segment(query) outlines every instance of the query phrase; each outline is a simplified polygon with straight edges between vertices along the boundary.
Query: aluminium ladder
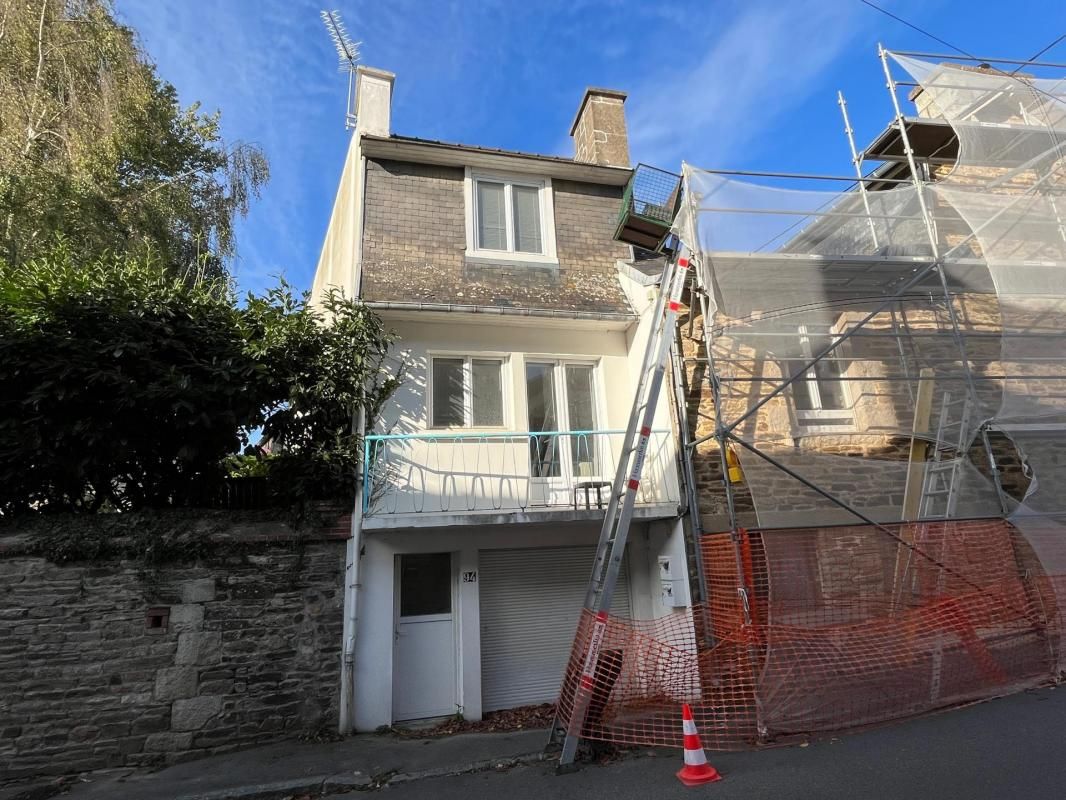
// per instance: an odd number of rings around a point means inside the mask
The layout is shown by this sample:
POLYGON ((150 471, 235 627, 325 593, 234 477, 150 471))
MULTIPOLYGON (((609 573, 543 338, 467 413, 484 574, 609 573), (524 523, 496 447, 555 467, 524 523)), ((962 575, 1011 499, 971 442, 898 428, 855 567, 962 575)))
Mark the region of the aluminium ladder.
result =
POLYGON ((971 412, 971 405, 969 397, 953 402, 950 393, 945 392, 942 401, 932 459, 926 466, 919 506, 919 519, 948 519, 955 515, 959 490, 959 474, 962 462, 966 458, 969 441, 968 431, 971 412), (955 427, 959 428, 954 445, 944 445, 948 432, 955 427), (962 406, 959 420, 948 422, 951 408, 962 406), (949 459, 944 457, 949 450, 952 455, 949 459))
MULTIPOLYGON (((924 522, 950 519, 955 516, 959 492, 959 475, 963 459, 967 457, 968 431, 971 414, 970 397, 953 401, 950 393, 945 392, 942 398, 931 459, 925 463, 918 508, 918 518, 920 525, 914 546, 923 551, 929 545, 929 526, 924 522), (948 422, 952 408, 962 407, 958 421, 948 422), (954 446, 945 442, 954 427, 959 427, 954 446), (944 458, 949 451, 953 457, 944 458)), ((915 550, 909 549, 900 579, 896 604, 901 603, 907 590, 907 583, 917 579, 910 573, 915 550)))
MULTIPOLYGON (((599 652, 605 634, 608 616, 624 554, 652 426, 675 332, 681 297, 690 262, 684 257, 670 257, 662 275, 631 413, 624 437, 608 506, 602 527, 583 609, 594 615, 593 626, 560 756, 560 767, 573 764, 592 698, 599 652)), ((560 730, 557 722, 553 727, 553 739, 560 730)))

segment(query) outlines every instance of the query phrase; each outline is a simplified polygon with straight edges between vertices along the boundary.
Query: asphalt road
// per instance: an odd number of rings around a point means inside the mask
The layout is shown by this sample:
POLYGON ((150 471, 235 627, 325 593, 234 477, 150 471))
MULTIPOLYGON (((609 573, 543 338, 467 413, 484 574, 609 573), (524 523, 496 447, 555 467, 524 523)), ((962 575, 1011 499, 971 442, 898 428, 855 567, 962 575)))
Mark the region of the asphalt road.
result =
POLYGON ((725 776, 721 782, 696 788, 684 788, 673 775, 681 766, 681 755, 632 758, 601 766, 585 766, 575 774, 555 776, 551 763, 386 786, 379 793, 394 800, 472 800, 484 797, 511 800, 545 800, 557 798, 610 798, 616 800, 707 797, 723 800, 865 800, 877 798, 951 800, 1066 800, 1066 688, 1036 691, 861 733, 815 741, 804 747, 797 746, 742 753, 708 753, 710 762, 725 776))

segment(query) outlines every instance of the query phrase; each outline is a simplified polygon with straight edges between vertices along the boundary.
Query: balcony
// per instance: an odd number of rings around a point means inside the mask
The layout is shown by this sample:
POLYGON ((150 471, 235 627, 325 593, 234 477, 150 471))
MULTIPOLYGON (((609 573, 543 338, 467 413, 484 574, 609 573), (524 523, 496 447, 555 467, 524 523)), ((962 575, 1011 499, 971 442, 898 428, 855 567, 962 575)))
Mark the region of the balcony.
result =
POLYGON ((615 233, 616 240, 652 251, 659 251, 667 239, 681 200, 681 176, 644 164, 638 164, 625 190, 615 233))
MULTIPOLYGON (((624 437, 623 430, 586 431, 438 433, 367 435, 364 444, 364 473, 367 477, 363 506, 366 528, 602 519, 610 498, 611 485, 624 437)), ((652 431, 634 512, 635 518, 662 518, 677 515, 679 496, 672 437, 668 431, 652 431)))

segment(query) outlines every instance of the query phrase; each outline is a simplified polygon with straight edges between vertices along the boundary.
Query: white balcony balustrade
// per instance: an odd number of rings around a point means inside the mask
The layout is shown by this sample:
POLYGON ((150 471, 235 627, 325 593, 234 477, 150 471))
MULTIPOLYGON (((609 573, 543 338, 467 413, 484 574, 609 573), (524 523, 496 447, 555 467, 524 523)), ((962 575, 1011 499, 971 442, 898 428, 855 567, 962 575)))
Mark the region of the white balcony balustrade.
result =
MULTIPOLYGON (((621 430, 582 431, 435 433, 367 435, 364 445, 364 474, 368 477, 362 503, 366 518, 416 515, 457 515, 549 511, 583 512, 583 517, 606 509, 610 499, 611 485, 625 434, 621 430)), ((679 498, 675 453, 671 435, 666 431, 652 431, 636 504, 640 516, 667 516, 675 513, 679 498)))

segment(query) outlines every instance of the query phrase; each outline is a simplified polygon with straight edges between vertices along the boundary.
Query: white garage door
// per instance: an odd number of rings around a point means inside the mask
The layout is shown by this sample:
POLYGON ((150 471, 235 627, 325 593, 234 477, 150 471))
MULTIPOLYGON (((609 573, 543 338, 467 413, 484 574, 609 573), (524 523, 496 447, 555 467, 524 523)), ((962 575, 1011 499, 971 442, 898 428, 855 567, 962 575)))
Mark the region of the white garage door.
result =
MULTIPOLYGON (((489 711, 552 701, 556 700, 585 595, 595 553, 595 547, 558 547, 548 548, 480 551, 479 562, 483 710, 489 711)), ((630 617, 630 597, 626 565, 623 561, 611 613, 630 617)))

